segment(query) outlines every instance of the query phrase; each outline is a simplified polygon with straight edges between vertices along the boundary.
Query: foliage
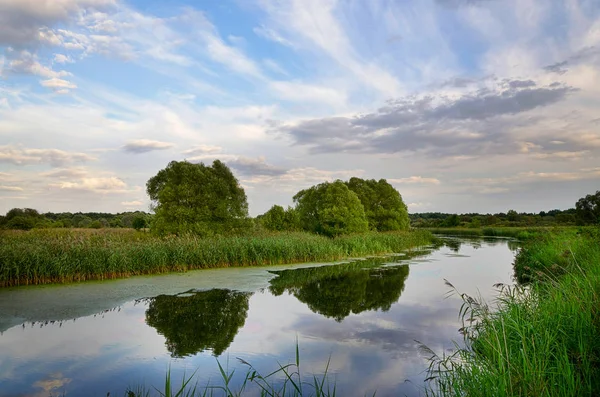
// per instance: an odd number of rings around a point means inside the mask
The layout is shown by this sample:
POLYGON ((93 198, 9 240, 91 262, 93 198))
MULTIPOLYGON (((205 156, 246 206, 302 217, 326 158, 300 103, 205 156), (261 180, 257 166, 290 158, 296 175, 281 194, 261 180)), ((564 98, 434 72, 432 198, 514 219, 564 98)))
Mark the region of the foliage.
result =
POLYGON ((306 303, 313 312, 332 318, 339 322, 352 313, 356 314, 369 310, 380 310, 387 311, 393 303, 397 302, 404 288, 404 284, 409 274, 409 267, 405 265, 401 266, 385 267, 380 267, 391 260, 382 258, 372 258, 344 264, 277 271, 272 272, 278 276, 271 280, 269 289, 273 294, 278 296, 287 291, 302 302, 306 303))
POLYGON ((594 194, 590 194, 578 200, 576 204, 576 213, 577 223, 581 225, 600 224, 600 191, 598 191, 594 194))
POLYGON ((300 230, 299 220, 297 211, 294 208, 290 207, 284 210, 284 208, 278 205, 275 205, 264 214, 257 217, 259 221, 267 230, 274 231, 293 231, 300 230))
POLYGON ((364 232, 368 230, 368 223, 363 206, 356 194, 349 189, 344 182, 338 180, 332 183, 326 182, 301 191, 294 196, 294 200, 297 204, 296 208, 303 229, 311 232, 328 236, 338 236, 344 234, 364 232))
POLYGON ((172 161, 147 182, 147 193, 152 201, 155 214, 152 229, 159 234, 176 234, 191 233, 202 235, 218 234, 238 230, 248 226, 248 207, 246 194, 228 167, 216 159, 211 166, 207 166, 202 163, 194 164, 184 161, 172 161))
POLYGON ((383 178, 378 181, 372 179, 368 180, 364 180, 360 178, 353 177, 345 184, 356 194, 363 205, 365 213, 367 217, 370 229, 380 231, 407 230, 410 224, 406 205, 405 205, 399 192, 383 178))
POLYGON ((249 266, 338 260, 353 257, 397 252, 431 243, 433 236, 428 231, 378 233, 344 236, 333 239, 306 233, 280 233, 241 237, 231 236, 200 239, 193 235, 160 237, 147 233, 138 233, 130 229, 71 230, 65 229, 22 231, 0 231, 0 286, 72 282, 96 279, 111 279, 143 274, 151 274, 207 268, 237 266, 249 266))
POLYGON ((3 222, 6 228, 10 229, 23 230, 29 230, 35 227, 39 222, 43 220, 43 217, 39 214, 37 210, 29 208, 14 208, 7 212, 4 218, 3 222))
POLYGON ((460 214, 438 213, 413 213, 409 215, 411 226, 417 228, 461 227, 528 227, 573 226, 577 223, 575 215, 576 209, 572 209, 562 210, 541 211, 538 213, 527 213, 523 212, 519 213, 513 210, 503 213, 486 214, 472 213, 460 214))
POLYGON ((497 310, 478 299, 462 294, 464 303, 461 309, 465 347, 459 348, 451 355, 439 355, 423 346, 430 356, 429 380, 433 383, 429 394, 452 396, 595 396, 600 388, 600 287, 600 247, 597 243, 600 231, 591 228, 579 231, 569 230, 540 236, 527 242, 518 255, 515 268, 518 278, 528 280, 530 285, 511 287, 500 285, 497 310))
POLYGON ((132 226, 133 228, 138 231, 147 227, 147 222, 145 217, 143 216, 137 216, 133 219, 132 226))
POLYGON ((222 354, 229 346, 240 328, 244 325, 249 305, 248 299, 252 293, 233 291, 222 289, 213 289, 206 291, 190 291, 177 295, 162 295, 147 299, 149 306, 146 312, 146 323, 154 328, 166 338, 166 347, 173 357, 181 357, 194 355, 210 348, 215 356, 222 354))

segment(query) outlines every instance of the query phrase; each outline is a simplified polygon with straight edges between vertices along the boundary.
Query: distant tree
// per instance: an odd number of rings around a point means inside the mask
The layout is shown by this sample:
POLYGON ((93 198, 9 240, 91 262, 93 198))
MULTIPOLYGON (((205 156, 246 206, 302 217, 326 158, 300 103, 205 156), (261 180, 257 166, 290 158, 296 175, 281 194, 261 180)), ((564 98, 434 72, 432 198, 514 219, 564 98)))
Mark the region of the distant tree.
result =
POLYGON ((344 182, 338 180, 331 183, 326 182, 298 192, 294 197, 301 226, 308 231, 329 236, 334 236, 351 233, 368 231, 368 223, 364 208, 357 195, 348 188, 344 182))
POLYGON ((598 191, 594 194, 590 194, 578 200, 576 204, 575 210, 576 220, 578 224, 583 225, 596 224, 600 224, 600 191, 598 191))
POLYGON ((120 217, 118 216, 115 217, 109 221, 109 226, 112 228, 121 228, 123 227, 123 223, 120 217))
POLYGON ((511 222, 518 222, 520 218, 519 214, 514 210, 509 210, 506 215, 508 220, 511 222))
POLYGON ((77 228, 84 228, 89 227, 90 223, 91 224, 92 220, 91 218, 80 213, 73 215, 72 222, 73 226, 77 228))
POLYGON ((356 194, 363 205, 369 224, 370 229, 380 231, 405 230, 409 228, 410 223, 407 208, 399 192, 383 178, 378 181, 373 179, 369 180, 353 177, 346 183, 350 190, 356 194))
POLYGON ((152 228, 159 233, 184 233, 189 232, 204 235, 234 231, 249 227, 248 216, 248 206, 245 192, 229 168, 219 160, 215 160, 211 166, 207 166, 202 163, 198 164, 193 164, 186 161, 174 161, 147 182, 147 192, 152 201, 155 214, 152 228))
POLYGON ((283 207, 278 205, 273 205, 260 219, 263 226, 267 229, 273 231, 281 231, 285 230, 285 211, 283 207))
POLYGON ((147 227, 147 221, 145 217, 138 215, 133 219, 132 226, 135 230, 139 230, 138 231, 147 227))
POLYGON ((93 222, 92 220, 88 227, 94 229, 101 229, 103 227, 102 223, 98 220, 94 220, 93 222))
POLYGON ((284 210, 283 206, 275 205, 259 218, 260 222, 267 230, 274 231, 290 231, 299 229, 299 225, 297 213, 294 208, 290 207, 284 210))
POLYGON ((40 222, 44 220, 44 218, 37 210, 29 208, 14 208, 7 212, 5 218, 5 222, 6 228, 12 229, 25 230, 29 230, 33 228, 40 222))
POLYGON ((456 214, 452 214, 443 221, 442 224, 443 227, 456 227, 460 225, 460 220, 458 215, 456 214))

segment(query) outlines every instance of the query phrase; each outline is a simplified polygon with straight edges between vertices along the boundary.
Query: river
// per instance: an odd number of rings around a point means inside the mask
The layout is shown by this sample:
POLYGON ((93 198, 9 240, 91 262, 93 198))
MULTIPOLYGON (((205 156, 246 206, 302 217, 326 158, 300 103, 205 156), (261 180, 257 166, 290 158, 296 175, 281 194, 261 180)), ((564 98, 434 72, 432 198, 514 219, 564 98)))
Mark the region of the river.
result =
MULTIPOLYGON (((170 369, 172 378, 178 383, 184 374, 196 373, 197 386, 222 385, 217 360, 229 371, 236 370, 231 387, 239 388, 247 369, 237 358, 243 359, 265 374, 295 360, 297 340, 302 372, 309 381, 313 373, 322 374, 329 360, 329 380, 336 385, 337 395, 417 396, 423 392, 427 361, 418 348, 417 340, 439 353, 448 352, 460 341, 458 312, 462 301, 455 295, 448 297, 449 288, 444 280, 451 282, 459 291, 493 301, 496 283, 512 283, 512 264, 517 244, 506 239, 471 239, 446 237, 444 245, 416 250, 384 258, 370 258, 339 264, 310 264, 246 268, 229 268, 68 285, 0 289, 0 396, 70 396, 122 396, 127 388, 141 385, 163 387, 166 372, 170 369)), ((248 395, 256 395, 257 388, 248 388, 248 395)))

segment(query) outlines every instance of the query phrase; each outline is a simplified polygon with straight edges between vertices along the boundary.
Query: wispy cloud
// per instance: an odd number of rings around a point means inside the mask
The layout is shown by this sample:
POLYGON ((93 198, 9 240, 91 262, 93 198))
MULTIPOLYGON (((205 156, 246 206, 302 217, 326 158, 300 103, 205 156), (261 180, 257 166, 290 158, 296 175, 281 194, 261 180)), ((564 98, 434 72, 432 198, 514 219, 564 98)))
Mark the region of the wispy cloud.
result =
POLYGON ((123 150, 132 153, 140 154, 158 150, 166 150, 171 148, 175 146, 173 143, 158 141, 143 139, 129 141, 123 146, 123 150))
POLYGON ((55 167, 59 167, 69 163, 94 161, 96 158, 85 153, 73 152, 68 152, 56 149, 32 149, 9 146, 0 146, 0 163, 10 163, 16 165, 47 164, 55 167))

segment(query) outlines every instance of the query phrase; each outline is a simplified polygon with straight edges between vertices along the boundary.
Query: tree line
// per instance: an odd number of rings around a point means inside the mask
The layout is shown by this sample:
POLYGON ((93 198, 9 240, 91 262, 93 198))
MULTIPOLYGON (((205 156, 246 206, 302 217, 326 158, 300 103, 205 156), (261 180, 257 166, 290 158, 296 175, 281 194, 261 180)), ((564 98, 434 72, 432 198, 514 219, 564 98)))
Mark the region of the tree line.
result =
POLYGON ((385 231, 406 230, 410 227, 451 227, 512 226, 575 225, 600 224, 600 191, 579 199, 573 209, 534 213, 518 213, 511 209, 507 213, 485 214, 472 213, 468 214, 418 213, 409 215, 401 194, 385 180, 351 178, 347 181, 324 182, 300 191, 292 197, 294 205, 285 209, 281 206, 275 205, 265 213, 254 218, 249 217, 246 192, 228 166, 216 159, 211 165, 174 160, 147 181, 146 190, 151 202, 152 214, 139 211, 118 214, 100 213, 51 213, 41 214, 33 209, 12 209, 4 216, 0 216, 0 228, 23 229, 54 227, 102 228, 132 227, 138 229, 149 228, 159 235, 195 234, 202 236, 229 234, 242 234, 257 230, 280 231, 306 231, 332 237, 345 234, 373 231, 385 231))
POLYGON ((145 229, 150 223, 152 218, 152 214, 140 211, 119 213, 115 214, 111 213, 81 212, 73 213, 69 212, 55 213, 51 212, 45 213, 39 213, 37 210, 29 208, 13 208, 3 216, 0 215, 0 229, 5 229, 28 230, 35 228, 88 228, 92 229, 109 228, 126 228, 145 229))

